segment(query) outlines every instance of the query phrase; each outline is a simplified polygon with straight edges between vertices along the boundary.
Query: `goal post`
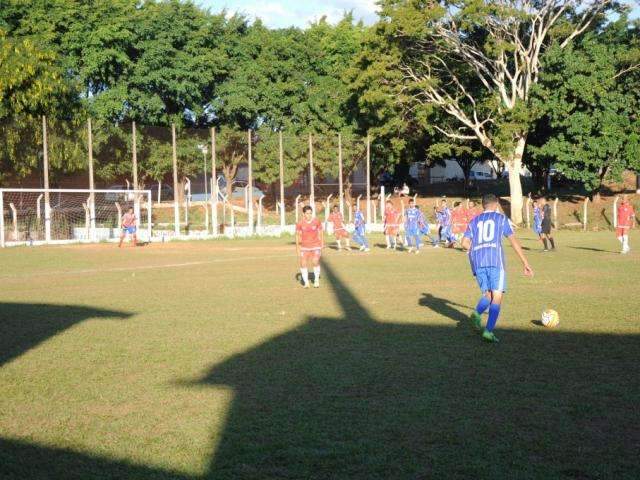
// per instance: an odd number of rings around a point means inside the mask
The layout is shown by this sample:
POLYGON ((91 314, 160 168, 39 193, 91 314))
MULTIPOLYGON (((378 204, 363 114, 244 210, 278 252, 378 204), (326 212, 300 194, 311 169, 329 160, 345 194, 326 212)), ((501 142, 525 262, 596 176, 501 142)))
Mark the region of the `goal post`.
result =
POLYGON ((50 189, 27 189, 0 188, 0 247, 30 244, 28 245, 108 241, 118 239, 120 235, 120 216, 129 208, 133 208, 138 222, 138 238, 142 241, 150 241, 152 233, 152 203, 150 190, 50 189), (42 198, 45 198, 44 215, 42 213, 42 198))

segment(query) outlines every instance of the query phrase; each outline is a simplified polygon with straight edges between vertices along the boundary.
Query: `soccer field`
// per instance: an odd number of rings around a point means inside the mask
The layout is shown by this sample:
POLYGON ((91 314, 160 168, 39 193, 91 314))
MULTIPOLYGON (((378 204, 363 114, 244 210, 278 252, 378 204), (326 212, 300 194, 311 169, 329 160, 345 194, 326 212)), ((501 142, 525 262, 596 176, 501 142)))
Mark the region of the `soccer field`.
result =
POLYGON ((296 279, 297 263, 292 238, 156 244, 123 250, 109 244, 0 250, 0 479, 420 479, 443 478, 476 479, 636 479, 640 477, 640 294, 640 236, 634 230, 630 243, 639 249, 624 257, 612 233, 558 233, 558 252, 544 254, 531 233, 520 234, 536 276, 526 279, 509 248, 508 290, 496 333, 502 342, 487 345, 470 329, 467 318, 479 295, 465 256, 461 251, 426 248, 419 256, 382 249, 382 236, 369 254, 324 250, 322 288, 303 290, 296 279), (552 331, 537 324, 542 310, 548 306, 560 312, 560 326, 552 331))

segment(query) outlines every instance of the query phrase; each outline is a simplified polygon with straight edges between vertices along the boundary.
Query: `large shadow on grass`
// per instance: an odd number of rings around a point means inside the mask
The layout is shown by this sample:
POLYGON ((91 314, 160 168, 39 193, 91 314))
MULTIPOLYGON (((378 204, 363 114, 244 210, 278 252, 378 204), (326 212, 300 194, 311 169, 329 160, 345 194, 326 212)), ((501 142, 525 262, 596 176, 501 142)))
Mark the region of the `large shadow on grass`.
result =
MULTIPOLYGON (((500 345, 486 345, 466 325, 467 308, 429 292, 419 298, 387 299, 398 302, 420 302, 426 314, 433 311, 449 319, 441 324, 412 324, 403 319, 381 322, 363 305, 328 263, 324 265, 325 285, 332 289, 343 313, 336 317, 310 317, 300 326, 211 367, 201 378, 180 382, 176 388, 196 388, 201 396, 203 386, 231 388, 234 393, 223 432, 216 434, 209 465, 199 480, 350 479, 636 479, 640 473, 638 458, 640 447, 640 376, 638 372, 640 336, 581 334, 537 329, 529 331, 509 330, 507 318, 500 324, 500 345)), ((187 479, 180 473, 9 440, 0 441, 0 478, 4 467, 7 478, 160 479, 187 479), (70 472, 58 476, 49 472, 70 472)), ((301 296, 316 293, 299 291, 301 296)))
POLYGON ((19 356, 55 335, 89 318, 116 318, 121 319, 129 317, 128 313, 79 306, 26 303, 12 303, 0 302, 0 367, 4 364, 19 356))
POLYGON ((207 477, 211 479, 373 479, 632 478, 639 474, 640 418, 637 408, 640 392, 640 338, 636 336, 583 335, 560 332, 500 330, 501 345, 484 345, 465 323, 469 310, 427 292, 418 302, 460 325, 427 326, 420 324, 379 322, 358 300, 328 264, 324 265, 325 276, 344 312, 340 318, 311 318, 299 327, 217 365, 195 384, 231 387, 235 393, 222 437, 215 451, 207 477))

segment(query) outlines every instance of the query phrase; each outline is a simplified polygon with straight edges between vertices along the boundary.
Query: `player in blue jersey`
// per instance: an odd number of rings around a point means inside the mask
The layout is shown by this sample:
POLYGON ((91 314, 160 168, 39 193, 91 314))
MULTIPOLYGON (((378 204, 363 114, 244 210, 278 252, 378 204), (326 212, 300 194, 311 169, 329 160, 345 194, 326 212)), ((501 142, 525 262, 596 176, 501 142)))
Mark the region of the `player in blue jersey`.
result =
POLYGON ((514 233, 507 217, 497 211, 498 207, 498 198, 492 194, 488 194, 483 197, 482 202, 484 212, 474 218, 469 224, 463 238, 462 243, 463 248, 468 251, 472 272, 475 277, 482 292, 482 296, 470 318, 475 329, 482 332, 483 339, 490 342, 498 342, 493 332, 499 316, 503 295, 506 290, 506 278, 504 252, 502 245, 503 236, 508 238, 524 267, 524 275, 532 276, 533 272, 514 233), (488 321, 483 331, 481 315, 488 310, 488 321))
POLYGON ((353 237, 354 241, 360 244, 360 251, 368 252, 370 250, 368 242, 366 236, 366 222, 363 214, 359 207, 355 211, 354 226, 355 227, 353 237))
POLYGON ((418 205, 416 205, 416 209, 418 209, 419 213, 419 221, 418 219, 419 232, 421 236, 426 236, 431 242, 433 247, 436 248, 438 247, 437 240, 433 238, 430 234, 430 227, 427 219, 423 213, 418 205))
POLYGON ((455 243, 455 238, 452 231, 453 224, 452 223, 452 217, 450 209, 448 207, 447 202, 444 198, 441 202, 441 206, 439 212, 439 220, 441 225, 440 232, 440 239, 445 241, 447 247, 453 247, 455 243))
POLYGON ((533 205, 533 230, 542 242, 543 239, 542 234, 542 228, 543 216, 542 209, 538 201, 539 200, 534 200, 533 205))
POLYGON ((420 237, 420 219, 422 218, 422 214, 416 206, 414 200, 410 199, 408 208, 405 211, 405 235, 407 240, 406 245, 409 247, 408 252, 410 253, 414 252, 418 254, 420 250, 420 246, 421 242, 420 237))

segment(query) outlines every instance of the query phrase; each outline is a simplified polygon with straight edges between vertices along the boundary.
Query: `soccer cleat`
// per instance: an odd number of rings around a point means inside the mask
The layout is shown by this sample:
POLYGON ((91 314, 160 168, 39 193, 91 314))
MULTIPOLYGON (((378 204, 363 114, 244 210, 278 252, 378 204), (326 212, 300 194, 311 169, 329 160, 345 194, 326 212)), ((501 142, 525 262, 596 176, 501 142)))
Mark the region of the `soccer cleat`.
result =
POLYGON ((367 247, 365 247, 363 251, 365 252, 369 252, 371 250, 367 247))
POLYGON ((308 289, 310 286, 308 282, 307 283, 303 283, 303 288, 308 289))
POLYGON ((438 244, 434 244, 433 247, 434 248, 440 248, 438 244))
POLYGON ((365 250, 365 246, 363 245, 361 245, 359 249, 360 251, 364 251, 365 250))
POLYGON ((420 252, 420 250, 416 250, 415 253, 415 254, 419 254, 420 252))
POLYGON ((319 280, 315 280, 313 284, 314 288, 318 288, 320 287, 320 283, 319 280))
POLYGON ((482 339, 487 342, 494 343, 498 343, 498 339, 497 338, 493 333, 488 331, 487 332, 486 328, 482 334, 482 339))
POLYGON ((470 319, 472 323, 473 328, 478 332, 482 332, 483 328, 482 327, 482 318, 480 314, 479 314, 475 311, 473 311, 470 316, 470 319))

